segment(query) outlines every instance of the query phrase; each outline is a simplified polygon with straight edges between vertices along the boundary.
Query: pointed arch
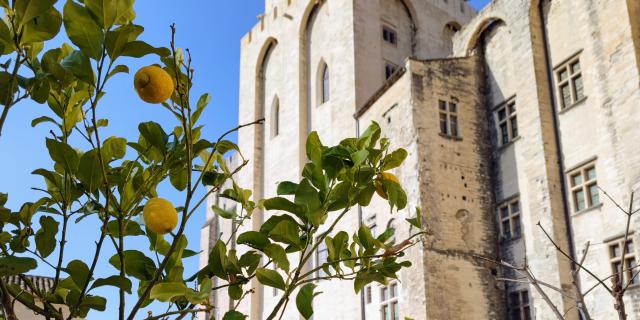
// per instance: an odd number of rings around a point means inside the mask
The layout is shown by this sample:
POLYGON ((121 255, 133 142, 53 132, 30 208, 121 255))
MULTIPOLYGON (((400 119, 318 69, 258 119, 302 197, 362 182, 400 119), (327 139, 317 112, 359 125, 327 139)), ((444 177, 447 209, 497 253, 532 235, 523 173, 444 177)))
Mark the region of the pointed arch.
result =
POLYGON ((443 44, 445 47, 449 56, 453 53, 453 38, 456 33, 461 29, 461 24, 456 21, 452 21, 445 24, 445 25, 442 32, 442 38, 443 44))
POLYGON ((326 0, 320 0, 316 1, 310 1, 304 11, 299 28, 299 82, 300 86, 299 115, 299 164, 302 169, 307 160, 305 151, 306 138, 311 130, 312 78, 311 73, 311 63, 310 58, 311 54, 310 39, 313 23, 321 10, 325 5, 326 0))
POLYGON ((270 124, 271 138, 273 138, 279 135, 280 131, 280 104, 279 97, 276 95, 273 100, 271 108, 270 124))
POLYGON ((467 43, 466 49, 465 51, 468 56, 472 54, 477 47, 482 37, 486 31, 496 26, 502 25, 506 25, 503 19, 498 17, 488 17, 477 24, 475 30, 472 34, 467 43))
POLYGON ((416 55, 418 44, 418 36, 417 36, 419 28, 418 21, 414 18, 418 16, 414 13, 416 12, 413 6, 409 0, 398 0, 402 5, 410 21, 411 27, 411 54, 414 58, 416 55))

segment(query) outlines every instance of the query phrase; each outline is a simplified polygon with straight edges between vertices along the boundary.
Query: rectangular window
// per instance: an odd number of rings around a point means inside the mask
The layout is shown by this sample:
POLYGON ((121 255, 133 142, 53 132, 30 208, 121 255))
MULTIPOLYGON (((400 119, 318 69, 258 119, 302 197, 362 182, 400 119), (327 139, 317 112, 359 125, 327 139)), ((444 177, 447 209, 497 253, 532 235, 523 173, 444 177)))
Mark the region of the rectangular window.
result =
POLYGON ((370 304, 372 301, 372 285, 367 285, 365 289, 365 298, 366 304, 370 304))
POLYGON ((597 205, 600 204, 599 193, 597 182, 595 163, 589 163, 569 173, 569 179, 571 195, 574 212, 579 212, 597 205))
POLYGON ((640 277, 634 277, 634 275, 637 271, 637 262, 632 238, 630 236, 627 240, 623 260, 622 254, 624 238, 621 238, 609 243, 610 262, 612 273, 620 275, 622 272, 623 282, 626 285, 630 281, 632 285, 640 284, 640 277), (623 262, 624 260, 624 268, 622 268, 623 262))
POLYGON ((454 102, 440 100, 438 105, 439 109, 440 130, 440 134, 452 137, 459 137, 458 116, 457 108, 457 104, 454 102))
POLYGON ((399 69, 400 68, 396 65, 392 63, 388 62, 386 62, 385 67, 385 80, 387 80, 391 78, 399 69))
MULTIPOLYGON (((328 262, 328 249, 325 242, 321 241, 317 248, 316 257, 316 267, 320 267, 324 264, 328 262)), ((322 277, 327 276, 327 272, 326 274, 323 269, 319 269, 321 270, 318 270, 316 276, 318 277, 322 277)))
POLYGON ((555 68, 558 98, 561 104, 561 110, 570 107, 584 99, 585 95, 581 70, 579 56, 575 56, 559 66, 555 68))
POLYGON ((528 290, 522 290, 520 291, 512 292, 508 294, 508 302, 509 316, 509 320, 531 320, 531 313, 529 299, 529 295, 528 290))
POLYGON ((397 45, 397 35, 396 31, 392 28, 386 25, 383 25, 382 31, 383 35, 383 40, 388 43, 393 45, 397 45))
POLYGON ((499 137, 499 144, 504 145, 509 143, 518 137, 518 130, 515 99, 511 99, 498 107, 495 112, 496 123, 497 125, 499 137))
POLYGON ((381 309, 381 316, 383 320, 399 320, 400 317, 398 301, 398 286, 397 282, 393 282, 386 286, 381 287, 380 293, 381 309))
POLYGON ((498 211, 500 224, 500 228, 501 236, 507 240, 519 238, 522 234, 521 214, 520 209, 519 198, 515 198, 517 199, 510 200, 498 206, 498 211))

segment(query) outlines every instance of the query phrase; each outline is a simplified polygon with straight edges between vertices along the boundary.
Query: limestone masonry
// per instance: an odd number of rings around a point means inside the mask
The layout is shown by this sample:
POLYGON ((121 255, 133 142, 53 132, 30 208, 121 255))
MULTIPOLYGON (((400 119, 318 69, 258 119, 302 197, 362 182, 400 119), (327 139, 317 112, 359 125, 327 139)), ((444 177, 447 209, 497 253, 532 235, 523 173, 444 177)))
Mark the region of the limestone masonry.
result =
MULTIPOLYGON (((250 163, 237 178, 239 185, 253 190, 255 199, 275 196, 278 181, 297 181, 306 160, 304 145, 308 132, 317 131, 325 145, 337 144, 342 138, 356 136, 373 121, 378 122, 394 148, 403 147, 410 153, 403 166, 394 170, 408 194, 408 208, 392 215, 386 203, 375 197, 370 207, 354 209, 340 228, 351 233, 364 223, 379 234, 393 227, 399 240, 411 234, 404 219, 415 215, 416 206, 423 209, 429 234, 405 256, 413 265, 387 286, 372 283, 356 296, 351 282, 319 282, 314 319, 541 319, 557 319, 541 294, 521 276, 478 257, 485 257, 523 267, 525 263, 539 281, 566 291, 565 295, 547 288, 545 292, 567 319, 580 319, 572 296, 575 283, 584 293, 598 282, 583 271, 574 282, 571 262, 558 251, 544 233, 543 227, 557 245, 578 259, 589 242, 584 266, 601 278, 608 278, 622 265, 624 279, 633 282, 625 297, 629 319, 640 319, 640 277, 633 279, 640 249, 640 219, 633 218, 625 256, 621 254, 627 217, 608 197, 629 208, 632 191, 636 191, 634 209, 640 208, 640 0, 495 0, 478 13, 465 0, 266 0, 266 12, 241 41, 239 124, 265 117, 265 125, 243 128, 239 133, 239 146, 250 163)), ((254 320, 265 319, 282 293, 252 282, 255 292, 237 308, 254 320)), ((600 286, 585 295, 585 302, 592 319, 617 319, 610 294, 600 286)), ((235 226, 209 211, 203 228, 201 264, 205 265, 210 246, 221 234, 228 235, 235 226)), ((232 305, 224 289, 211 297, 216 319, 220 319, 232 305)), ((250 223, 240 227, 240 231, 258 228, 267 216, 257 212, 250 223)), ((233 204, 213 195, 208 202, 233 211, 233 204)), ((283 319, 301 319, 291 303, 283 319)), ((321 264, 326 257, 320 249, 310 267, 321 264)))

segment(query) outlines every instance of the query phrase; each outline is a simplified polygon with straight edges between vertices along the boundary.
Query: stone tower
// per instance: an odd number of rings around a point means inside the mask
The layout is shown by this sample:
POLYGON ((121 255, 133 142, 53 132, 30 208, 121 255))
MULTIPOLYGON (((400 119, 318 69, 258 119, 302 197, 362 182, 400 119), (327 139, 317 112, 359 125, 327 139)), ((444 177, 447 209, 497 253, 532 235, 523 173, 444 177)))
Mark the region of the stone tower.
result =
MULTIPOLYGON (((241 129, 238 144, 252 164, 243 170, 237 182, 253 190, 255 199, 275 196, 277 182, 298 180, 305 161, 304 143, 309 132, 317 131, 325 144, 335 144, 345 137, 358 135, 372 120, 378 122, 394 148, 403 147, 410 153, 404 165, 394 171, 406 189, 409 202, 407 209, 392 215, 385 203, 374 199, 370 207, 354 210, 340 227, 351 233, 364 223, 379 233, 393 227, 399 239, 412 232, 402 221, 422 207, 430 234, 405 256, 414 265, 386 288, 372 283, 356 296, 350 283, 319 283, 314 319, 530 319, 550 319, 554 316, 540 295, 528 284, 495 280, 512 276, 482 258, 502 259, 516 265, 526 264, 543 282, 570 291, 572 266, 552 245, 537 226, 538 221, 560 247, 573 256, 588 242, 595 243, 585 264, 604 277, 610 275, 616 263, 636 264, 636 245, 624 259, 614 255, 624 228, 624 217, 599 192, 599 186, 623 203, 631 191, 640 189, 640 154, 637 149, 640 115, 640 4, 635 0, 495 0, 478 14, 463 0, 268 0, 256 26, 242 39, 239 123, 246 123, 265 117, 265 125, 241 129)), ((255 319, 264 319, 280 293, 253 283, 257 291, 238 308, 255 319)), ((611 305, 605 290, 596 289, 586 298, 593 318, 608 319, 615 315, 600 303, 611 305)), ((203 232, 203 262, 211 239, 232 227, 209 212, 203 232)), ((555 291, 548 294, 568 319, 579 319, 571 300, 555 291)), ((223 293, 213 298, 219 319, 230 306, 223 293)), ((639 291, 630 290, 627 310, 640 309, 639 291)), ((258 212, 242 230, 257 229, 267 217, 258 212)), ((582 272, 576 282, 588 289, 595 281, 582 272)), ((285 319, 299 319, 294 307, 285 312, 285 319)), ((311 267, 322 263, 323 253, 318 251, 311 267)), ((224 200, 213 197, 209 200, 224 206, 224 200)))

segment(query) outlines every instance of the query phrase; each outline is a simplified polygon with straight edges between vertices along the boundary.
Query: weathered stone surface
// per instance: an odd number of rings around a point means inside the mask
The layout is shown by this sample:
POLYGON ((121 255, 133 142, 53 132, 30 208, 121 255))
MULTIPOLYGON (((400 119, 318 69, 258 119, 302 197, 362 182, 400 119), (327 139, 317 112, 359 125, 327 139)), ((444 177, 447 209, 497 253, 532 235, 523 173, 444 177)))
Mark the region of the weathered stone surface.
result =
MULTIPOLYGON (((360 213, 366 223, 375 223, 378 230, 397 225, 397 239, 411 232, 401 221, 414 214, 416 205, 425 211, 430 235, 406 254, 414 268, 400 273, 399 304, 401 317, 417 319, 507 319, 505 296, 510 292, 528 289, 533 319, 554 319, 554 315, 534 288, 522 283, 505 284, 494 279, 495 266, 477 259, 477 255, 522 265, 526 259, 532 272, 542 281, 561 288, 571 289, 571 265, 542 233, 538 222, 566 252, 580 252, 587 242, 592 243, 585 265, 602 278, 612 275, 608 242, 623 234, 625 216, 601 193, 599 206, 575 214, 566 176, 574 167, 591 160, 596 166, 598 185, 624 205, 628 204, 630 191, 640 192, 640 125, 640 2, 633 0, 495 0, 477 14, 464 0, 265 0, 266 13, 241 42, 240 124, 266 117, 265 125, 241 129, 238 143, 251 164, 238 176, 239 185, 253 190, 257 199, 274 196, 278 181, 297 180, 305 162, 304 143, 308 131, 317 130, 325 144, 334 144, 365 129, 370 121, 377 121, 394 146, 406 148, 410 155, 403 166, 394 170, 407 190, 409 204, 406 210, 391 215, 387 205, 378 198, 360 213), (570 57, 579 57, 586 100, 560 111, 555 69, 570 57), (500 240, 496 205, 519 197, 523 236, 513 240, 500 240), (519 138, 503 147, 498 143, 494 108, 511 98, 516 102, 519 138), (461 139, 449 139, 439 135, 438 100, 457 101, 461 139), (321 67, 326 63, 330 72, 330 101, 321 103, 321 67), (382 25, 391 26, 398 34, 397 45, 382 41, 382 25), (385 83, 385 63, 403 67, 403 71, 385 83), (275 105, 278 109, 278 135, 274 134, 275 105), (452 40, 449 26, 462 26, 452 40)), ((351 283, 320 283, 315 319, 380 319, 380 286, 373 285, 371 304, 354 294, 351 283)), ((255 319, 264 319, 278 297, 255 283, 256 293, 238 307, 255 319)), ((616 318, 611 297, 604 289, 596 289, 587 296, 588 309, 596 320, 616 318)), ((232 226, 218 223, 202 229, 203 264, 215 234, 228 231, 232 226)), ((548 294, 568 319, 578 319, 571 299, 551 290, 548 294)), ((633 288, 626 297, 630 319, 640 319, 639 290, 633 288)), ((340 228, 353 233, 361 222, 355 209, 340 228)), ((219 319, 230 306, 223 292, 214 297, 219 319)), ((259 213, 240 231, 258 227, 266 217, 259 213)), ((585 290, 595 284, 595 280, 581 272, 580 283, 585 290)), ((289 308, 284 319, 299 319, 295 308, 289 308)), ((633 219, 632 230, 638 229, 640 220, 633 219)), ((215 221, 214 214, 208 211, 209 221, 215 221)), ((635 249, 640 240, 634 233, 635 249)))

